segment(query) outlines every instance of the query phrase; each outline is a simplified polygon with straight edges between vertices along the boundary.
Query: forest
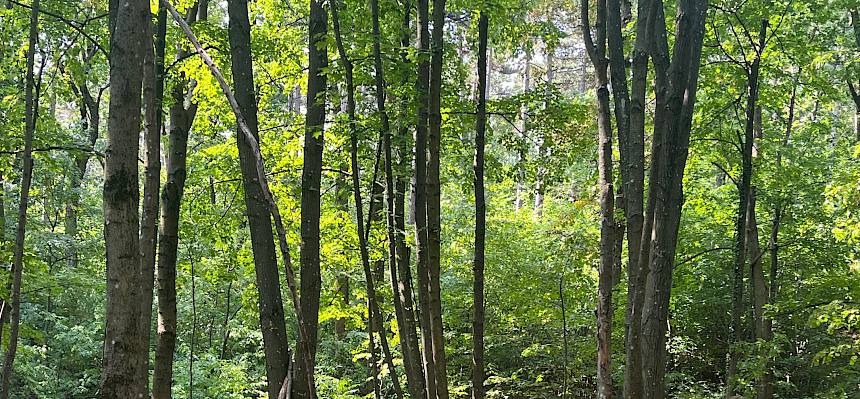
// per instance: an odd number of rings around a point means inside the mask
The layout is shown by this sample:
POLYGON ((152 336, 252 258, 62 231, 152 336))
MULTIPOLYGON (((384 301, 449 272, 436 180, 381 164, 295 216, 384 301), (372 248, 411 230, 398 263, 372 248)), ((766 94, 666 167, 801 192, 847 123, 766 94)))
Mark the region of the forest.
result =
POLYGON ((0 0, 0 399, 203 399, 529 399, 533 398, 714 399, 860 399, 860 0, 0 0))

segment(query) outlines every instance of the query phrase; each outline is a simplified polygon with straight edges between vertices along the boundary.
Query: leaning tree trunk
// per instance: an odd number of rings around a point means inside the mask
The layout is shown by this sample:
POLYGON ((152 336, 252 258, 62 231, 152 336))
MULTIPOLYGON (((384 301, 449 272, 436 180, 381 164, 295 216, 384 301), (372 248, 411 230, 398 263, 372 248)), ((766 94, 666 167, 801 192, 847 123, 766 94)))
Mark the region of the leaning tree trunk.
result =
POLYGON ((308 385, 309 377, 315 371, 307 367, 313 367, 317 345, 320 292, 321 287, 320 266, 320 189, 324 139, 326 76, 324 72, 328 65, 328 56, 326 42, 327 24, 327 14, 320 0, 310 0, 308 55, 309 59, 306 124, 301 196, 301 235, 302 243, 300 255, 301 273, 301 298, 300 305, 307 332, 305 345, 300 345, 297 351, 298 359, 308 355, 312 364, 299 363, 293 390, 294 397, 301 399, 310 398, 315 390, 308 385))
POLYGON ((483 384, 485 378, 484 361, 484 320, 485 316, 484 299, 485 240, 486 232, 486 206, 484 184, 484 161, 485 139, 487 120, 486 108, 487 94, 487 53, 488 31, 488 16, 486 12, 481 10, 478 24, 479 38, 478 61, 478 100, 476 114, 475 158, 474 164, 475 202, 475 231, 473 271, 473 281, 472 359, 472 399, 483 399, 485 395, 483 384))
MULTIPOLYGON (((15 241, 15 246, 13 255, 10 320, 10 333, 8 345, 3 364, 2 375, 0 382, 0 399, 7 399, 9 395, 11 378, 17 347, 20 323, 21 289, 23 273, 25 237, 29 196, 33 172, 33 160, 32 156, 34 135, 38 111, 38 89, 35 85, 34 70, 36 45, 38 40, 39 0, 34 0, 31 8, 30 19, 28 48, 26 56, 25 97, 24 140, 24 151, 22 155, 22 169, 15 241)), ((3 310, 10 304, 4 301, 3 310)))
POLYGON ((433 399, 437 397, 436 367, 433 355, 433 342, 431 330, 429 266, 429 251, 427 217, 427 143, 429 111, 429 98, 430 64, 428 57, 430 50, 429 17, 429 0, 417 0, 418 27, 418 52, 423 55, 419 58, 417 68, 416 96, 418 101, 417 110, 418 117, 415 138, 415 188, 413 212, 416 232, 417 252, 417 275, 419 308, 418 312, 422 337, 422 353, 425 375, 424 375, 428 399, 433 399))
POLYGON ((140 378, 148 353, 139 343, 141 319, 141 287, 143 283, 140 273, 138 154, 139 133, 141 126, 141 88, 146 48, 139 35, 148 31, 150 14, 149 1, 129 0, 124 2, 110 1, 111 21, 110 82, 111 94, 109 107, 108 136, 104 170, 105 178, 103 198, 107 275, 106 323, 103 368, 99 396, 106 399, 143 397, 146 393, 147 380, 140 378))
MULTIPOLYGON (((267 390, 269 399, 277 398, 287 374, 290 357, 288 337, 286 328, 278 273, 276 249, 274 244, 270 209, 266 201, 264 189, 259 181, 256 148, 244 134, 239 134, 237 140, 252 247, 254 258, 259 306, 260 324, 262 332, 266 362, 267 390)), ((247 0, 228 0, 229 27, 228 34, 231 51, 231 64, 236 101, 255 142, 259 143, 257 111, 251 47, 250 27, 247 0)))

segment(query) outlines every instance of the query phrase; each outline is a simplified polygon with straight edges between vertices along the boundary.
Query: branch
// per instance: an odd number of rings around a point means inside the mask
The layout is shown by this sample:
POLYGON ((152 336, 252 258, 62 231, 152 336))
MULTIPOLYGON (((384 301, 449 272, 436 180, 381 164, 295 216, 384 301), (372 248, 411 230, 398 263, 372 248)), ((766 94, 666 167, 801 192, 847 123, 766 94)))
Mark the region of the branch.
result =
MULTIPOLYGON (((86 153, 93 154, 103 159, 104 154, 91 148, 72 146, 46 146, 48 147, 33 148, 32 151, 35 152, 46 152, 59 150, 62 151, 76 151, 86 153)), ((10 150, 8 151, 0 151, 0 155, 16 155, 20 154, 24 152, 24 150, 10 150)))
POLYGON ((693 255, 689 256, 680 262, 675 264, 673 268, 677 268, 696 259, 697 258, 709 253, 724 250, 728 250, 735 249, 732 247, 716 247, 708 249, 699 252, 693 255))
POLYGON ((733 177, 731 175, 728 171, 719 164, 716 162, 712 161, 711 163, 722 171, 735 185, 739 190, 740 186, 740 185, 738 181, 733 177))
MULTIPOLYGON (((95 17, 89 18, 83 23, 68 19, 58 14, 39 7, 39 12, 54 18, 58 21, 63 23, 69 26, 93 43, 100 53, 101 52, 107 59, 108 55, 100 43, 87 33, 83 29, 88 22, 107 16, 109 14, 102 14, 95 17)), ((32 6, 27 4, 21 3, 15 0, 7 0, 7 2, 28 9, 32 9, 32 6)))

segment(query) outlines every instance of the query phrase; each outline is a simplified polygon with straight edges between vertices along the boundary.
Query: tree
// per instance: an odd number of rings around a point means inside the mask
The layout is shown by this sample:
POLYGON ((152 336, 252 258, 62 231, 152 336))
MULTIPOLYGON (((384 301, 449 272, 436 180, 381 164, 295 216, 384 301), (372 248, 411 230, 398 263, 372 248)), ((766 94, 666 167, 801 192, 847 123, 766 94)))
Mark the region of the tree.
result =
POLYGON ((607 28, 607 2, 603 0, 597 2, 596 42, 592 36, 588 13, 588 1, 582 3, 583 36, 586 49, 595 69, 598 104, 598 179, 601 222, 600 243, 600 257, 597 314, 597 357, 597 374, 598 398, 612 398, 611 358, 612 302, 612 293, 613 283, 612 270, 615 263, 615 238, 613 173, 612 160, 612 133, 608 69, 609 61, 606 56, 607 28))
POLYGON ((473 312, 472 333, 473 339, 472 399, 483 399, 485 395, 483 384, 485 379, 484 362, 484 321, 485 317, 484 302, 484 284, 486 219, 486 205, 484 187, 484 164, 485 140, 487 120, 486 106, 487 98, 487 64, 488 16, 485 11, 481 9, 478 24, 479 33, 478 68, 478 101, 476 113, 475 156, 474 166, 475 182, 475 233, 473 271, 473 312))
MULTIPOLYGON (((260 325, 263 335, 266 360, 267 391, 270 399, 277 398, 287 374, 290 355, 278 274, 276 252, 273 237, 270 206, 267 202, 258 169, 258 155, 250 141, 244 134, 237 134, 237 141, 243 178, 244 194, 253 251, 259 300, 260 325)), ((259 142, 256 100, 251 49, 250 24, 248 14, 248 3, 244 0, 230 0, 228 4, 229 26, 229 40, 231 44, 231 65, 236 101, 254 140, 259 142)))
POLYGON ((430 326, 430 333, 432 340, 432 351, 436 383, 436 398, 441 399, 448 399, 449 395, 448 390, 447 371, 445 353, 445 339, 443 331, 440 276, 441 260, 441 192, 440 179, 441 129, 442 125, 441 106, 442 76, 444 45, 445 0, 434 0, 432 9, 433 29, 430 46, 431 56, 429 80, 429 103, 428 116, 426 189, 427 205, 426 209, 427 227, 427 264, 430 326))
MULTIPOLYGON (((21 191, 19 198, 16 233, 12 269, 11 301, 4 301, 0 314, 5 314, 6 307, 11 305, 10 313, 10 332, 9 341, 3 364, 2 377, 0 384, 0 399, 5 399, 9 398, 11 376, 16 355, 20 328, 21 310, 21 288, 23 276, 25 239, 28 207, 31 184, 33 175, 33 144, 38 114, 39 96, 39 90, 34 77, 36 47, 38 42, 39 28, 39 0, 34 0, 30 12, 30 16, 26 62, 25 93, 24 148, 22 159, 21 191)), ((44 62, 40 70, 40 82, 44 62)))
MULTIPOLYGON (((322 72, 328 65, 328 56, 325 38, 328 24, 327 14, 320 1, 312 0, 310 4, 308 39, 308 61, 307 108, 305 127, 304 160, 302 172, 301 197, 301 235, 302 239, 301 254, 301 312, 307 328, 307 349, 300 345, 296 355, 301 358, 306 350, 310 351, 307 355, 314 360, 317 346, 320 292, 321 288, 320 265, 320 191, 324 137, 326 94, 326 75, 322 72)), ((297 372, 297 379, 293 392, 297 398, 312 398, 313 387, 306 386, 307 376, 315 372, 300 362, 297 372)))
POLYGON ((161 151, 162 107, 164 84, 164 60, 166 25, 166 12, 159 11, 156 32, 152 32, 151 23, 147 25, 142 90, 144 113, 144 159, 144 188, 140 232, 141 254, 140 260, 141 288, 141 315, 140 336, 141 346, 145 348, 147 355, 138 378, 147 381, 146 389, 149 390, 149 353, 152 318, 153 293, 158 237, 159 191, 161 180, 161 151))
POLYGON ((341 66, 344 70, 345 76, 347 103, 348 130, 350 135, 350 155, 352 174, 353 197, 355 204, 356 224, 360 255, 365 278, 367 294, 367 300, 369 348, 371 355, 372 380, 374 391, 378 393, 378 374, 375 344, 374 331, 379 333, 380 344, 389 367, 393 385, 398 398, 403 398, 402 389, 388 347, 387 339, 383 325, 373 274, 371 270, 367 239, 372 220, 378 212, 374 212, 375 197, 372 192, 376 188, 375 175, 372 183, 371 196, 369 210, 367 232, 365 232, 360 180, 360 171, 358 159, 358 138, 356 114, 355 87, 353 75, 353 65, 346 51, 340 29, 340 23, 338 15, 338 5, 334 2, 330 2, 336 44, 341 66))
POLYGON ((656 34, 652 57, 655 68, 656 104, 651 172, 649 179, 648 207, 643 232, 650 232, 650 243, 643 239, 643 246, 650 246, 647 257, 645 251, 640 252, 640 259, 648 259, 646 265, 640 260, 640 273, 648 272, 642 315, 642 371, 644 386, 643 397, 660 399, 665 397, 666 333, 672 277, 683 198, 683 179, 688 153, 691 127, 697 87, 707 3, 701 0, 681 0, 678 5, 678 20, 676 24, 674 44, 670 62, 662 2, 653 4, 656 9, 654 24, 656 34))
POLYGON ((143 32, 147 32, 150 14, 148 1, 133 0, 125 2, 110 1, 111 18, 110 84, 111 90, 108 124, 108 146, 105 152, 104 213, 104 228, 107 268, 107 290, 103 369, 99 395, 103 398, 136 397, 145 395, 147 382, 139 378, 149 352, 140 343, 142 280, 140 268, 139 220, 138 215, 139 193, 137 158, 137 146, 141 122, 141 90, 146 44, 136 36, 143 32))
POLYGON ((428 399, 437 398, 438 383, 433 348, 433 341, 431 325, 430 298, 429 247, 427 209, 428 197, 427 178, 427 139, 429 124, 430 59, 429 4, 428 0, 417 0, 417 36, 418 56, 416 90, 417 106, 417 118, 415 138, 414 204, 412 208, 416 234, 417 254, 418 314, 422 337, 422 351, 425 381, 428 399))

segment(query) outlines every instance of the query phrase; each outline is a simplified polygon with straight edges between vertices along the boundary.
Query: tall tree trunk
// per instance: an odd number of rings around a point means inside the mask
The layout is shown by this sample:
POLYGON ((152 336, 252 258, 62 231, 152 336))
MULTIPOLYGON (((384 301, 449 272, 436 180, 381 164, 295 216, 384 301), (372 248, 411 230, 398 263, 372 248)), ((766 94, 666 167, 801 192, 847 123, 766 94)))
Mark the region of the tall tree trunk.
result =
MULTIPOLYGON (((403 364, 410 393, 413 397, 421 397, 425 394, 424 381, 421 375, 420 352, 415 326, 414 312, 412 302, 412 293, 411 274, 409 270, 409 257, 403 235, 403 228, 397 229, 398 218, 395 202, 398 201, 395 187, 400 184, 395 182, 391 143, 391 127, 385 107, 385 77, 382 65, 381 38, 379 23, 379 1, 371 0, 370 4, 373 21, 373 48, 377 107, 380 114, 385 160, 387 217, 389 261, 392 290, 394 297, 395 314, 400 332, 400 341, 403 354, 403 364), (403 278, 408 279, 404 285, 403 278), (401 275, 398 279, 398 269, 401 275)), ((409 44, 409 3, 404 7, 403 38, 404 46, 409 44)), ((383 350, 388 349, 384 330, 380 329, 381 338, 383 342, 383 350)), ((395 387, 398 397, 402 396, 399 383, 395 382, 395 387)), ((401 223, 403 217, 401 208, 400 213, 401 223)), ((385 356, 390 360, 390 355, 385 356)), ((396 371, 392 368, 392 374, 396 371)))
MULTIPOLYGON (((398 223, 403 223, 403 204, 400 204, 399 214, 396 205, 404 200, 400 178, 395 176, 393 166, 392 139, 391 128, 386 107, 385 81, 381 50, 381 36, 379 20, 379 5, 377 0, 370 1, 373 22, 373 48, 377 107, 380 113, 381 131, 385 156, 387 223, 389 261, 392 289, 394 294, 395 314, 400 332, 404 368, 406 373, 408 390, 413 398, 420 398, 426 395, 423 378, 421 373, 420 352, 416 331, 412 299, 411 276, 409 268, 409 258, 403 234, 405 226, 398 227, 398 223)), ((409 13, 410 4, 408 0, 404 9, 403 36, 404 45, 408 45, 409 13)), ((382 339, 385 339, 384 331, 381 331, 382 339)))
MULTIPOLYGON (((0 399, 5 399, 9 397, 11 377, 17 349, 20 323, 21 290, 24 262, 24 251, 28 204, 33 172, 33 159, 32 155, 34 136, 38 114, 39 87, 36 87, 34 75, 36 47, 39 33, 38 27, 40 0, 34 0, 31 8, 29 29, 28 48, 26 55, 24 136, 24 151, 22 155, 22 170, 16 229, 14 255, 13 253, 10 320, 10 333, 8 345, 3 364, 2 375, 0 382, 0 399)), ((9 302, 5 302, 2 309, 6 308, 9 302)))
POLYGON ((336 1, 330 2, 335 40, 341 65, 345 73, 348 123, 348 130, 350 134, 350 154, 352 173, 353 193, 356 211, 356 223, 361 261, 365 276, 368 310, 368 325, 369 343, 372 362, 371 368, 373 372, 372 379, 375 393, 378 393, 378 364, 376 360, 374 330, 378 331, 381 346, 391 369, 390 374, 398 397, 402 399, 402 393, 396 371, 393 366, 379 309, 378 298, 375 285, 375 281, 370 264, 368 242, 368 236, 371 225, 371 220, 382 214, 373 210, 376 196, 372 195, 375 188, 375 182, 372 182, 371 195, 368 219, 368 231, 365 233, 363 210, 360 182, 360 168, 358 160, 358 138, 356 113, 355 88, 353 77, 353 65, 346 52, 341 33, 336 1))
POLYGON ((415 188, 413 212, 415 222, 417 249, 417 274, 419 310, 418 312, 422 337, 422 353, 428 399, 435 399, 437 395, 437 384, 435 360, 433 354, 433 342, 431 330, 428 227, 427 212, 427 142, 429 118, 430 51, 429 16, 429 0, 417 0, 418 27, 418 50, 419 54, 417 70, 416 96, 418 101, 417 110, 418 118, 415 137, 415 188))
MULTIPOLYGON (((777 300, 779 260, 778 252, 779 248, 779 231, 781 226, 784 209, 783 200, 778 197, 773 208, 773 218, 769 240, 769 246, 770 264, 767 303, 775 306, 777 300)), ((798 82, 795 81, 790 98, 785 134, 777 151, 775 162, 777 174, 782 171, 782 153, 788 146, 794 124, 796 100, 798 82)), ((774 396, 773 377, 773 362, 768 359, 766 370, 757 387, 757 399, 770 399, 774 396)), ((763 326, 762 339, 769 341, 773 340, 773 320, 765 317, 762 322, 763 326)), ((799 70, 796 76, 801 75, 799 70)))
POLYGON ((729 396, 737 393, 736 381, 737 373, 737 365, 740 358, 740 354, 736 346, 745 338, 742 325, 742 315, 744 311, 744 304, 743 295, 744 289, 743 280, 747 254, 746 235, 747 209, 749 205, 750 188, 753 170, 753 150, 755 135, 755 117, 759 88, 759 76, 761 56, 765 45, 768 24, 768 20, 763 20, 760 31, 758 45, 750 43, 756 53, 747 71, 747 99, 745 113, 746 118, 742 154, 742 175, 738 186, 739 198, 735 227, 734 265, 732 307, 732 340, 730 346, 730 360, 727 375, 727 387, 729 396))
POLYGON ((153 291, 158 231, 159 203, 159 194, 161 171, 161 151, 162 107, 164 83, 164 64, 166 21, 166 11, 159 5, 154 41, 152 31, 148 28, 145 38, 146 51, 144 59, 143 84, 142 90, 144 111, 144 171, 145 169, 143 200, 140 231, 141 261, 140 269, 142 285, 140 331, 141 344, 147 354, 140 378, 147 382, 147 390, 149 386, 149 353, 152 317, 153 291))
MULTIPOLYGON (((623 389, 624 397, 628 399, 642 399, 643 385, 641 366, 641 319, 647 272, 642 264, 647 261, 647 250, 650 243, 650 237, 644 237, 645 231, 650 235, 650 229, 645 230, 644 200, 645 160, 644 156, 645 116, 645 106, 648 69, 648 56, 651 46, 656 8, 655 0, 640 0, 637 5, 636 39, 634 43, 632 58, 632 78, 630 94, 628 126, 626 145, 619 138, 620 152, 627 165, 622 162, 622 171, 626 170, 626 178, 622 185, 625 202, 623 207, 627 228, 628 264, 627 275, 628 279, 625 323, 626 331, 625 364, 623 389)), ((612 55, 611 64, 613 71, 622 69, 623 65, 617 65, 617 55, 612 55)), ((612 20, 610 38, 619 34, 616 30, 615 20, 612 20)), ((617 51, 610 43, 610 53, 617 51)), ((613 38, 613 43, 617 43, 617 38, 613 38)))
POLYGON ((646 216, 646 227, 653 227, 645 298, 643 303, 641 347, 642 351, 643 397, 651 399, 661 399, 665 398, 666 337, 674 260, 683 199, 683 178, 688 152, 691 127, 696 95, 707 4, 707 0, 681 0, 679 4, 673 52, 669 63, 668 42, 662 4, 658 3, 654 23, 656 34, 653 55, 657 80, 656 88, 659 101, 655 116, 655 138, 659 147, 651 156, 656 158, 652 168, 654 181, 649 182, 649 204, 653 204, 653 226, 647 226, 650 215, 646 216), (661 92, 665 94, 665 100, 660 100, 661 92))
MULTIPOLYGON (((394 189, 394 218, 396 235, 395 239, 396 245, 398 268, 398 279, 400 300, 403 304, 403 311, 406 317, 406 327, 405 334, 409 343, 411 353, 410 357, 413 367, 414 393, 410 391, 415 399, 428 397, 428 390, 424 376, 425 372, 419 340, 417 313, 414 291, 411 264, 411 248, 406 241, 406 205, 407 191, 410 187, 409 170, 414 159, 408 120, 408 104, 411 100, 410 96, 405 96, 400 102, 401 119, 396 148, 398 162, 396 166, 394 189)), ((412 45, 412 37, 410 25, 410 15, 409 11, 412 6, 412 1, 407 1, 403 6, 404 11, 401 36, 401 58, 408 71, 411 66, 408 47, 412 45)), ((401 79, 404 86, 409 84, 409 73, 403 73, 401 79)))
MULTIPOLYGON (((300 359, 305 355, 306 346, 313 367, 317 345, 320 293, 321 286, 320 267, 320 190, 324 140, 326 76, 324 72, 328 65, 326 38, 328 22, 327 14, 320 0, 311 0, 309 19, 309 61, 306 122, 301 197, 301 298, 300 305, 303 319, 307 328, 306 345, 300 345, 297 352, 300 359)), ((315 373, 304 363, 298 363, 297 379, 293 385, 293 393, 296 398, 302 399, 311 397, 314 387, 309 387, 307 376, 315 373)))
POLYGON ((607 0, 597 0, 597 8, 596 35, 592 37, 589 19, 588 0, 582 0, 581 4, 584 41, 588 55, 594 65, 596 78, 596 90, 598 102, 598 171, 599 197, 601 221, 600 238, 600 263, 598 273, 597 336, 597 398, 608 399, 612 397, 611 359, 612 295, 613 280, 612 271, 615 260, 614 248, 615 244, 614 200, 612 158, 612 128, 608 71, 609 61, 606 57, 607 41, 607 0))
POLYGON ((173 378, 173 358, 175 349, 177 316, 176 305, 176 275, 178 240, 181 205, 187 173, 186 166, 188 136, 196 113, 197 105, 192 103, 187 109, 184 105, 187 87, 184 82, 176 85, 173 90, 167 155, 167 179, 162 190, 161 219, 160 225, 157 278, 158 284, 158 331, 153 378, 153 399, 170 398, 173 378))
POLYGON ((478 98, 476 114, 475 157, 474 163, 475 205, 475 233, 473 271, 473 286, 472 355, 472 399, 483 399, 485 395, 483 384, 485 378, 484 361, 484 320, 485 316, 484 301, 485 238, 486 234, 486 208, 484 184, 484 161, 485 139, 487 120, 486 108, 487 96, 487 68, 488 16, 485 11, 481 9, 478 25, 479 36, 478 59, 478 98))
POLYGON ((433 0, 432 18, 433 22, 433 32, 431 38, 431 59, 429 95, 429 124, 427 142, 428 151, 426 185, 427 207, 428 265, 430 325, 431 329, 433 358, 435 367, 437 399, 449 399, 442 314, 440 273, 441 263, 441 197, 440 174, 441 128, 442 121, 441 110, 442 70, 443 66, 444 38, 445 0, 433 0))
MULTIPOLYGON (((197 110, 197 104, 193 102, 186 108, 185 101, 190 82, 181 75, 172 93, 172 102, 169 112, 169 128, 167 158, 167 180, 161 192, 162 197, 157 270, 156 274, 158 287, 158 323, 155 362, 153 374, 153 399, 170 398, 173 375, 173 358, 175 350, 177 317, 176 310, 176 290, 175 286, 180 212, 186 174, 187 141, 197 110)), ((187 18, 190 22, 202 15, 204 17, 208 14, 202 10, 208 3, 199 2, 196 9, 190 9, 187 18)), ((159 25, 158 40, 164 40, 163 32, 166 27, 166 10, 162 9, 159 13, 159 25)), ((179 50, 177 59, 188 55, 185 50, 179 50)), ((214 188, 210 193, 210 201, 214 206, 214 188)), ((163 45, 155 51, 161 51, 160 58, 163 62, 163 45)))
POLYGON ((145 41, 139 38, 140 32, 149 32, 150 16, 149 2, 141 0, 131 0, 123 2, 110 1, 111 16, 110 86, 111 90, 108 126, 108 144, 105 152, 104 225, 107 271, 106 329, 105 333, 103 369, 99 393, 101 398, 133 398, 146 396, 147 381, 139 377, 144 374, 148 352, 140 344, 142 278, 140 271, 138 155, 139 134, 141 126, 141 105, 142 80, 146 48, 145 41))
MULTIPOLYGON (((243 179, 244 194, 255 266, 260 318, 266 361, 267 391, 269 399, 276 399, 287 374, 290 355, 279 281, 276 253, 273 237, 271 214, 259 176, 257 156, 254 146, 244 134, 238 134, 237 143, 243 179)), ((249 21, 247 0, 228 0, 229 27, 228 34, 231 51, 231 65, 236 101, 254 140, 259 144, 257 113, 249 21)))

